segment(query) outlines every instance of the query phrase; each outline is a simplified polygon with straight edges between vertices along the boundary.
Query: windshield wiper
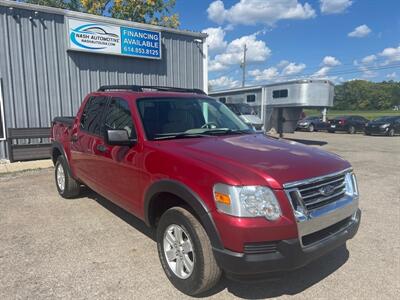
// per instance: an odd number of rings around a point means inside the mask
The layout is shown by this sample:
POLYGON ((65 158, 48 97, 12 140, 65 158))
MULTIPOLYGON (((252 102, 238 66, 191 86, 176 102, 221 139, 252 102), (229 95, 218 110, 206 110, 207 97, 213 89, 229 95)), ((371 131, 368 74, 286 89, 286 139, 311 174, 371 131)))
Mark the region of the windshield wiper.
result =
POLYGON ((253 131, 248 129, 244 130, 235 129, 223 128, 215 128, 211 129, 199 129, 202 131, 198 131, 198 129, 189 130, 186 132, 177 133, 173 133, 155 134, 158 136, 154 138, 154 140, 173 139, 184 138, 205 137, 209 137, 210 135, 227 134, 246 134, 253 133, 253 131))
POLYGON ((161 134, 157 134, 157 137, 154 138, 154 140, 173 139, 186 138, 203 137, 207 137, 210 135, 201 134, 203 133, 197 133, 183 132, 174 134, 176 133, 161 134))
POLYGON ((248 134, 253 133, 253 131, 248 129, 243 130, 239 129, 220 128, 216 128, 212 129, 209 129, 204 131, 203 134, 241 134, 248 134))

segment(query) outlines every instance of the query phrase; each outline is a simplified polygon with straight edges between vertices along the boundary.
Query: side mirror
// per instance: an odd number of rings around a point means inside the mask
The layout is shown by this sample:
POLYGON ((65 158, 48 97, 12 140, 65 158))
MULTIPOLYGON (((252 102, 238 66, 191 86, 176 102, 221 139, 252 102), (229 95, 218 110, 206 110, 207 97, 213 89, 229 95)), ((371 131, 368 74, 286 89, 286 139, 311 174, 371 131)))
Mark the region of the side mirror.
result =
POLYGON ((133 145, 136 141, 137 140, 130 139, 127 131, 123 129, 121 130, 107 130, 106 133, 106 143, 110 145, 129 146, 133 145))

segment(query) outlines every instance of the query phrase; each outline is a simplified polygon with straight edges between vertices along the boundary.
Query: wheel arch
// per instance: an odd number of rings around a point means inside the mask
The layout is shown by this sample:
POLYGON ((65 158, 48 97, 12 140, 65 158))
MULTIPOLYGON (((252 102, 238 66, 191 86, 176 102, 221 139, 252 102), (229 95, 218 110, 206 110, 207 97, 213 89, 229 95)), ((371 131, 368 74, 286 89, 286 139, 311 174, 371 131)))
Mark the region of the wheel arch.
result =
POLYGON ((188 187, 180 182, 168 179, 164 179, 154 183, 147 189, 144 200, 144 220, 147 225, 155 228, 157 220, 157 216, 161 216, 161 214, 169 208, 176 206, 180 206, 187 207, 198 219, 206 231, 210 239, 211 244, 213 248, 223 249, 223 246, 209 209, 201 198, 193 191, 188 187), (162 213, 160 214, 160 209, 162 213))
POLYGON ((52 143, 51 150, 51 158, 53 162, 54 166, 55 165, 59 156, 63 156, 67 165, 68 170, 67 170, 72 176, 72 172, 71 170, 69 161, 64 149, 61 143, 57 141, 53 141, 52 143))

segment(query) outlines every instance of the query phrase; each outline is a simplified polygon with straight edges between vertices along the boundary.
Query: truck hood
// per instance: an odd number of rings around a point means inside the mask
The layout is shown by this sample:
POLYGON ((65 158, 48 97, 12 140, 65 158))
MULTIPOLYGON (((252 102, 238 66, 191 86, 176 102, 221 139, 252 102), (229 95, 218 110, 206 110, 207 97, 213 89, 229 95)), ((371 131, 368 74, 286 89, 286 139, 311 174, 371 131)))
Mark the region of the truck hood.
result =
POLYGON ((238 180, 238 184, 261 184, 255 181, 267 182, 273 188, 281 188, 284 183, 315 177, 321 176, 343 170, 347 168, 351 167, 349 163, 337 155, 321 150, 315 147, 306 146, 296 142, 268 137, 262 134, 249 134, 245 135, 235 135, 219 137, 210 137, 170 140, 163 142, 176 144, 172 147, 162 147, 165 149, 173 149, 175 155, 181 155, 185 158, 191 157, 192 159, 199 160, 215 168, 216 166, 223 173, 234 177, 238 180))

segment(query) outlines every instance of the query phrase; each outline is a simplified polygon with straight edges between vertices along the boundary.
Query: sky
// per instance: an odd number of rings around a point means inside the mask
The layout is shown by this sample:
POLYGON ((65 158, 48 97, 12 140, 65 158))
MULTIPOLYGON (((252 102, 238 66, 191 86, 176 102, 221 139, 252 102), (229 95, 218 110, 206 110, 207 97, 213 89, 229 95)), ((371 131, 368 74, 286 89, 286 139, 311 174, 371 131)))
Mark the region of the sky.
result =
POLYGON ((180 16, 181 29, 206 32, 209 36, 207 40, 209 52, 208 60, 209 74, 209 83, 213 90, 242 86, 242 70, 240 65, 243 60, 244 44, 247 48, 246 85, 279 82, 304 78, 330 79, 337 84, 350 80, 361 79, 374 81, 391 80, 400 81, 400 0, 225 0, 177 0, 176 9, 180 16))

